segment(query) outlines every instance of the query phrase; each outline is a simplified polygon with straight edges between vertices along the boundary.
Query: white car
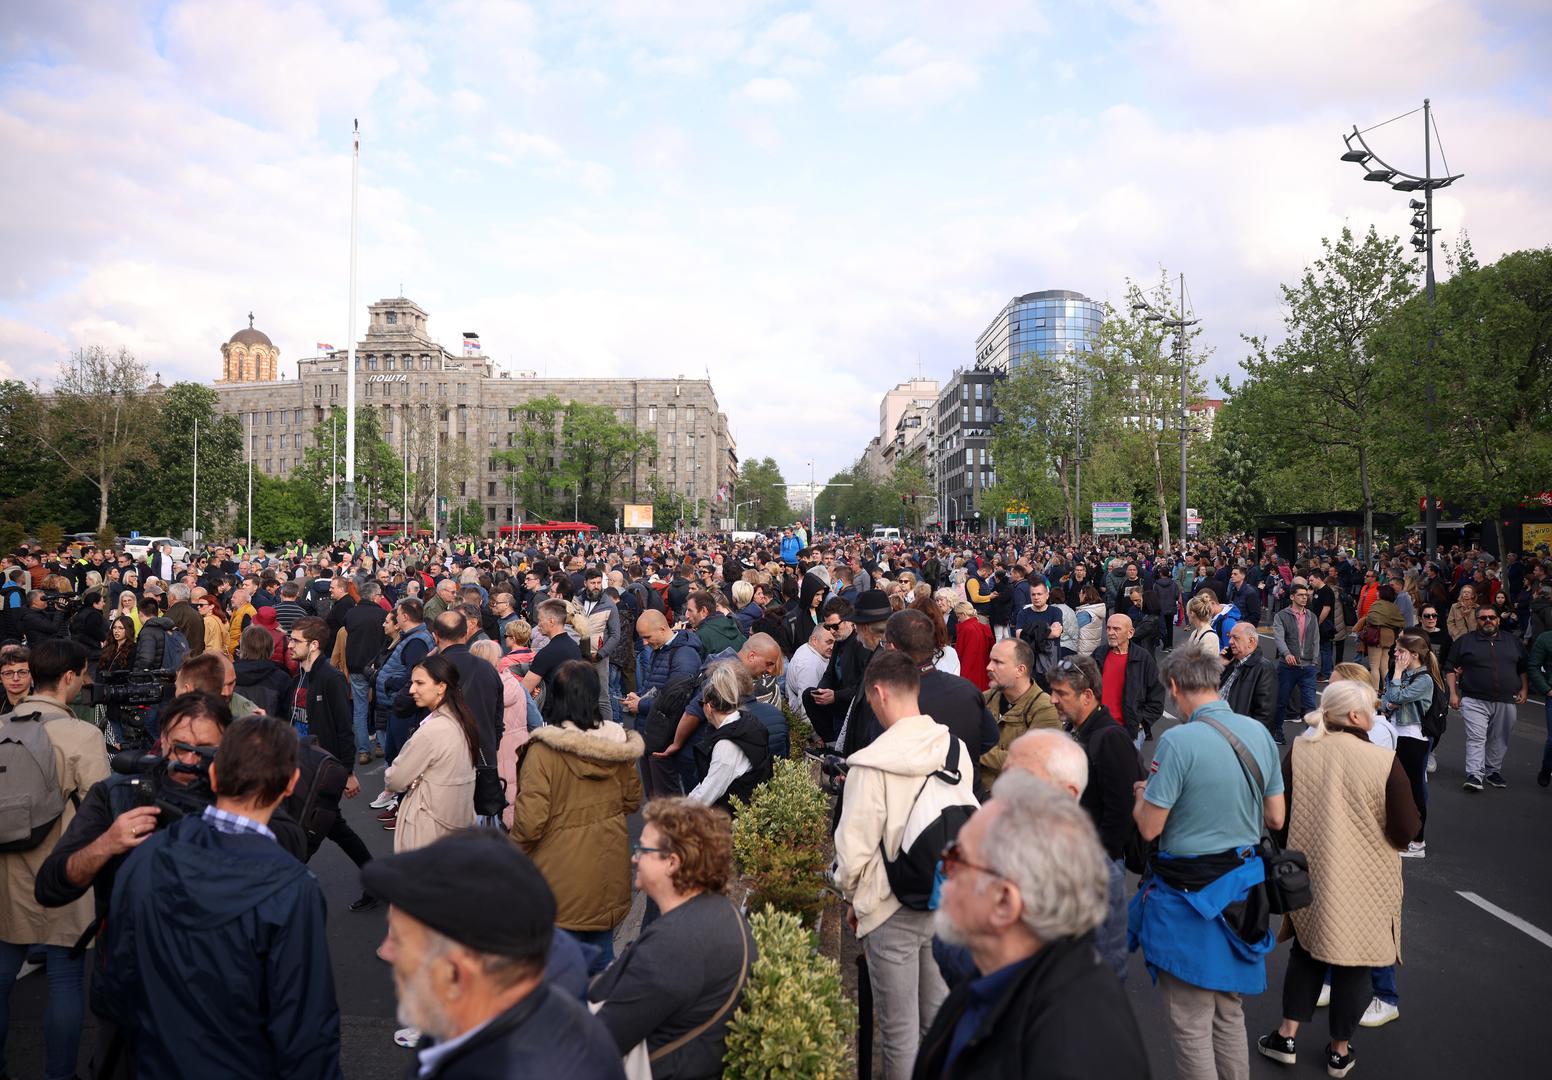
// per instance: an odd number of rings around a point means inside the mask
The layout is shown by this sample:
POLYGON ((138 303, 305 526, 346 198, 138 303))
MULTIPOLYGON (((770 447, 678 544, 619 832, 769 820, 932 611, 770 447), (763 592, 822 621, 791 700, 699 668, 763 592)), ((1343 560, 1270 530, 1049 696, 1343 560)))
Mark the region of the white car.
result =
POLYGON ((142 536, 124 541, 123 550, 138 562, 146 558, 153 546, 167 545, 168 552, 175 561, 186 562, 189 558, 189 551, 186 545, 174 538, 163 536, 142 536))

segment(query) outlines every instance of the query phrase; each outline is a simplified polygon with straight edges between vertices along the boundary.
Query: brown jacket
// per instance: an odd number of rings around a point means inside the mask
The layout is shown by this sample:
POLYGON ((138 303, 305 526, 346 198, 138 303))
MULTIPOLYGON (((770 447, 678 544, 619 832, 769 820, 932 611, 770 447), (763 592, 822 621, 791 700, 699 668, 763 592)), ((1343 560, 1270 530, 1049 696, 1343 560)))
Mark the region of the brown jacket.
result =
POLYGON ((532 857, 554 892, 557 905, 556 925, 570 931, 610 930, 623 920, 631 905, 631 869, 627 817, 642 804, 642 787, 636 764, 645 749, 641 736, 611 721, 584 732, 570 723, 538 727, 522 747, 512 817, 511 837, 532 857))
POLYGON ((1005 767, 1009 747, 1014 740, 1028 731, 1037 728, 1061 729, 1061 720, 1048 694, 1032 681, 1029 691, 1005 711, 1001 691, 993 688, 983 692, 983 700, 998 725, 999 745, 984 753, 981 759, 984 783, 988 788, 1005 767))
POLYGON ((1419 818, 1406 774, 1394 752, 1370 744, 1363 735, 1344 730, 1315 738, 1295 739, 1283 766, 1289 810, 1286 846, 1306 853, 1310 872, 1314 903, 1289 917, 1298 942, 1317 960, 1341 966, 1385 966, 1399 962, 1402 879, 1399 851, 1417 833, 1419 818))

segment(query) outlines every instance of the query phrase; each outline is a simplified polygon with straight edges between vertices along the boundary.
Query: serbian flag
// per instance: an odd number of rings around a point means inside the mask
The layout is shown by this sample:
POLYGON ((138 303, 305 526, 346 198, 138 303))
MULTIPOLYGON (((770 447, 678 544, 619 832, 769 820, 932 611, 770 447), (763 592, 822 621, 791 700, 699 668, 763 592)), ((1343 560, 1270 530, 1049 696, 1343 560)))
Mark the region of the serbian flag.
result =
POLYGON ((334 347, 332 344, 319 342, 315 344, 316 350, 320 352, 330 352, 334 351, 334 347))

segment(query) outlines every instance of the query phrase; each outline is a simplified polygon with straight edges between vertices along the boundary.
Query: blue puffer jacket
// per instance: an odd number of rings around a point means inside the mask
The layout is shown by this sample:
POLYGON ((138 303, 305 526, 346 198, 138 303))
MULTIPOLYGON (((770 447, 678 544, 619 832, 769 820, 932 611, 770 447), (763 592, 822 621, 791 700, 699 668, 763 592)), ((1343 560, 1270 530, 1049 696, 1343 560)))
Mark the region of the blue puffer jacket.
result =
POLYGON ((780 545, 780 559, 788 565, 797 565, 798 553, 802 550, 802 543, 794 536, 784 536, 780 545))
POLYGON ((679 630, 661 649, 649 650, 642 687, 638 692, 640 696, 638 715, 645 716, 649 713, 655 694, 674 678, 684 676, 694 677, 700 672, 706 650, 693 630, 679 630))

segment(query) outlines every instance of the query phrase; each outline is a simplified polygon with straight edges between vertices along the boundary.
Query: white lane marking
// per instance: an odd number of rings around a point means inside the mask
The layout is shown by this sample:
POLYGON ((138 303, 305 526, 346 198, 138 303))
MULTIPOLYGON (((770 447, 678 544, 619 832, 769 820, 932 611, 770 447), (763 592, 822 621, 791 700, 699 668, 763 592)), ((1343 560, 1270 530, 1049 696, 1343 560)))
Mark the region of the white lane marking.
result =
POLYGON ((1456 891, 1459 896, 1524 933, 1545 946, 1552 948, 1552 935, 1545 932, 1523 919, 1495 905, 1472 892, 1456 891))

